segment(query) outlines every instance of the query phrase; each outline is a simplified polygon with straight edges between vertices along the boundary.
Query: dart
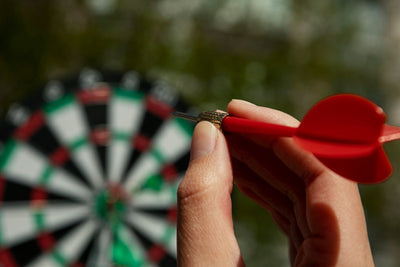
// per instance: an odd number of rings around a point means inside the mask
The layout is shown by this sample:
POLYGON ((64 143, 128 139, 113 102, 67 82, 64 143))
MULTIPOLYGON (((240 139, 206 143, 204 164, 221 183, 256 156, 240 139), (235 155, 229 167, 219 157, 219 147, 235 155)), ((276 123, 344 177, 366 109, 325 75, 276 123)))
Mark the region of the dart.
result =
POLYGON ((221 112, 203 112, 196 116, 176 112, 175 116, 197 121, 210 121, 226 133, 255 134, 270 136, 292 137, 298 146, 314 154, 322 163, 335 172, 344 177, 360 183, 378 183, 388 178, 392 171, 391 165, 383 148, 384 143, 400 139, 400 128, 385 124, 386 116, 383 110, 372 102, 360 96, 349 94, 341 94, 326 98, 311 108, 305 116, 298 127, 294 127, 251 120, 237 117, 221 112))

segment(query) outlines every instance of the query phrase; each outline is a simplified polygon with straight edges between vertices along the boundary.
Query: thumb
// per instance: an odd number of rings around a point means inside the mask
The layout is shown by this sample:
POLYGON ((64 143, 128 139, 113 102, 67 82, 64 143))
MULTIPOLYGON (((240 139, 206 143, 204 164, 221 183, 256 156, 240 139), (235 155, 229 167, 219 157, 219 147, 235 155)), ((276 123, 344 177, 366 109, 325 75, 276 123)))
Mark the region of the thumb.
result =
POLYGON ((238 266, 242 264, 240 253, 234 233, 232 220, 230 195, 232 190, 233 181, 229 155, 224 136, 210 122, 200 122, 196 127, 193 135, 191 157, 188 169, 178 189, 178 232, 177 236, 178 252, 178 266, 238 266))

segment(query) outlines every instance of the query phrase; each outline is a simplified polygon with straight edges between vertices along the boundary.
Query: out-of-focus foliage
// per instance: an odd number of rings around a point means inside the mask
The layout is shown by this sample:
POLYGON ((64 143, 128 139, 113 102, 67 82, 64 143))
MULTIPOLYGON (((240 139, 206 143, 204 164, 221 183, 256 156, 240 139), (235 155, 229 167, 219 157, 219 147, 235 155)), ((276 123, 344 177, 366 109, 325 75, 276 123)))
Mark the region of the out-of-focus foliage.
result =
MULTIPOLYGON (((361 0, 346 1, 276 0, 165 0, 154 1, 124 0, 51 0, 21 1, 3 0, 0 7, 0 112, 4 113, 9 104, 24 97, 48 79, 77 72, 84 67, 104 69, 134 69, 152 77, 164 79, 179 90, 190 102, 202 109, 222 108, 233 98, 241 98, 266 106, 281 109, 299 118, 318 100, 334 93, 347 92, 360 94, 389 109, 390 121, 400 121, 400 113, 396 107, 399 97, 399 78, 392 69, 400 66, 399 54, 395 48, 400 46, 398 14, 395 1, 361 0)), ((400 213, 398 207, 400 187, 399 177, 399 145, 389 144, 387 148, 395 168, 393 178, 384 184, 373 186, 361 186, 373 250, 378 266, 398 266, 400 243, 397 228, 400 223, 400 213)), ((245 259, 249 266, 288 266, 286 242, 266 213, 235 191, 234 196, 234 211, 237 231, 245 259)))

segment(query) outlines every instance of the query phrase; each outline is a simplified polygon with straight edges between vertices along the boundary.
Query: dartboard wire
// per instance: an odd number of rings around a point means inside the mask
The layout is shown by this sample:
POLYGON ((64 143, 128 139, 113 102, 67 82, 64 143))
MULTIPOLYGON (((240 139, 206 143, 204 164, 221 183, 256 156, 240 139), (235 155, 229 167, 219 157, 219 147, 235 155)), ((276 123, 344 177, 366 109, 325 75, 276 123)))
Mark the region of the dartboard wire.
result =
POLYGON ((0 246, 9 247, 19 244, 38 237, 42 232, 53 232, 79 221, 89 216, 91 213, 90 207, 79 204, 72 204, 64 202, 53 202, 51 203, 39 204, 28 206, 24 203, 13 203, 5 205, 2 205, 0 212, 0 238, 0 246))
POLYGON ((29 267, 59 266, 68 266, 74 263, 78 258, 81 252, 99 228, 99 224, 95 220, 91 219, 87 219, 86 221, 78 226, 72 230, 57 243, 52 250, 40 256, 34 261, 27 266, 29 267))
POLYGON ((134 192, 155 174, 160 172, 163 166, 173 162, 183 154, 187 152, 189 146, 191 141, 190 130, 192 126, 177 118, 171 118, 164 123, 154 138, 153 136, 154 141, 150 149, 142 155, 132 167, 123 186, 130 192, 134 192))
POLYGON ((62 98, 53 102, 48 104, 44 109, 46 114, 46 120, 51 129, 60 140, 61 143, 71 151, 72 159, 88 179, 92 186, 97 189, 100 188, 103 183, 102 175, 99 160, 89 139, 89 131, 81 105, 73 94, 67 94, 62 98))
POLYGON ((127 216, 126 221, 127 225, 131 226, 153 243, 153 245, 150 249, 156 247, 165 250, 169 254, 176 258, 177 253, 176 240, 176 228, 175 224, 169 222, 162 218, 157 217, 152 215, 137 211, 131 211, 127 216))
POLYGON ((5 146, 1 154, 0 161, 0 173, 9 180, 30 186, 34 188, 41 188, 75 200, 86 202, 88 201, 91 194, 89 189, 86 185, 71 177, 68 173, 57 167, 52 165, 53 163, 48 161, 44 155, 28 144, 17 140, 10 139, 5 146))

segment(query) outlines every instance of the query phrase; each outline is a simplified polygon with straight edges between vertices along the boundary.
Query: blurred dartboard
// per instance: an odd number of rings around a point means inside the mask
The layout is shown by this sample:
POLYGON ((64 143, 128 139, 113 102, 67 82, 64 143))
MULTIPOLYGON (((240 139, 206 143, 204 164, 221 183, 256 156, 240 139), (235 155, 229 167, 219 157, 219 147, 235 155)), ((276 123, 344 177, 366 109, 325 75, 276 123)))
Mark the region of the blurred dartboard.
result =
POLYGON ((0 266, 10 267, 23 266, 92 266, 96 267, 121 266, 176 266, 176 192, 179 181, 187 166, 193 125, 172 116, 171 112, 176 109, 185 111, 189 109, 172 90, 162 82, 149 82, 134 72, 122 73, 103 73, 86 68, 74 78, 62 81, 52 80, 37 94, 25 101, 11 106, 1 126, 0 185, 0 266))

